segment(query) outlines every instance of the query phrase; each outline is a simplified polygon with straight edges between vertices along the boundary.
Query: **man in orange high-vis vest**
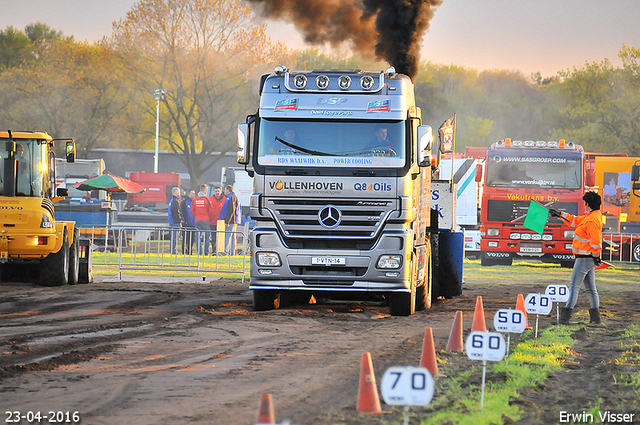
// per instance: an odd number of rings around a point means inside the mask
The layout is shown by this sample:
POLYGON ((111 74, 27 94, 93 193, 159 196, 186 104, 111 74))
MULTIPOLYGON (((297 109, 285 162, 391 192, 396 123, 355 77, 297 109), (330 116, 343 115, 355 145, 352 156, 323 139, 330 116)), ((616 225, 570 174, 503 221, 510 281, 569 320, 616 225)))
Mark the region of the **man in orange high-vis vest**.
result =
POLYGON ((563 218, 570 226, 575 228, 572 245, 572 249, 575 259, 571 280, 569 298, 565 307, 561 309, 560 324, 568 324, 570 320, 577 301, 580 288, 583 283, 589 296, 590 304, 589 314, 591 324, 597 324, 601 322, 599 310, 599 298, 595 281, 595 268, 601 263, 602 241, 602 217, 600 208, 602 201, 600 195, 595 192, 586 192, 583 197, 585 204, 585 215, 577 216, 564 212, 560 212, 550 209, 551 215, 563 218))

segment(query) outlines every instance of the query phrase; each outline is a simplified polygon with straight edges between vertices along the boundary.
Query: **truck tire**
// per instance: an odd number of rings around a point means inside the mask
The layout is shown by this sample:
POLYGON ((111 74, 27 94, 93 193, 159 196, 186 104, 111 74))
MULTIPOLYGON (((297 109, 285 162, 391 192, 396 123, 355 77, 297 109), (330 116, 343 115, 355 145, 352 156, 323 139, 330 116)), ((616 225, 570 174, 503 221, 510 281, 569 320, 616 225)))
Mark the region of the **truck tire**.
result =
POLYGON ((636 263, 640 262, 640 240, 638 240, 633 243, 632 250, 631 258, 632 262, 636 262, 636 263))
POLYGON ((40 283, 45 286, 62 286, 68 283, 69 273, 69 242, 67 232, 65 228, 63 236, 63 241, 62 246, 58 252, 50 254, 40 262, 40 283))
POLYGON ((255 311, 265 311, 280 307, 280 300, 281 295, 275 291, 271 290, 253 290, 253 307, 255 311))
POLYGON ((68 282, 70 285, 74 285, 78 283, 79 279, 79 229, 75 227, 74 232, 74 240, 69 250, 69 261, 68 282))
MULTIPOLYGON (((432 258, 430 255, 427 261, 424 280, 422 282, 416 289, 416 303, 415 310, 420 311, 431 308, 432 298, 432 258)), ((426 251, 430 253, 430 249, 426 251)))
POLYGON ((412 315, 415 311, 416 299, 416 288, 414 284, 412 287, 411 292, 395 292, 389 294, 389 304, 390 314, 393 316, 408 316, 412 315))

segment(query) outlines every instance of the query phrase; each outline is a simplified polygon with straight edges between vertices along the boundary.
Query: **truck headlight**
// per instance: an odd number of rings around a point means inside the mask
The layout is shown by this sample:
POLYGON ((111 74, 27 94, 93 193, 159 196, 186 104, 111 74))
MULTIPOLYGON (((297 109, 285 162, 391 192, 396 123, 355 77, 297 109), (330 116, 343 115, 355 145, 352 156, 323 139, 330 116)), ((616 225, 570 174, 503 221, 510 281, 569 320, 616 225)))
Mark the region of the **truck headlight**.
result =
POLYGON ((574 237, 575 230, 565 230, 563 234, 564 238, 571 239, 574 237))
POLYGON ((378 258, 377 264, 377 268, 386 269, 399 269, 402 264, 402 255, 383 255, 378 258))
POLYGON ((500 232, 500 229, 498 228, 490 228, 488 229, 487 230, 487 236, 499 236, 500 232))
POLYGON ((565 249, 568 250, 572 250, 572 244, 565 244, 565 249))
POLYGON ((554 237, 550 234, 543 234, 542 236, 542 240, 547 241, 551 241, 553 238, 554 237))
POLYGON ((511 239, 515 240, 520 239, 521 236, 520 233, 511 233, 510 235, 510 239, 511 239))
POLYGON ((259 266, 270 267, 277 267, 281 266, 281 261, 279 256, 277 253, 269 252, 258 252, 257 255, 257 262, 259 266))

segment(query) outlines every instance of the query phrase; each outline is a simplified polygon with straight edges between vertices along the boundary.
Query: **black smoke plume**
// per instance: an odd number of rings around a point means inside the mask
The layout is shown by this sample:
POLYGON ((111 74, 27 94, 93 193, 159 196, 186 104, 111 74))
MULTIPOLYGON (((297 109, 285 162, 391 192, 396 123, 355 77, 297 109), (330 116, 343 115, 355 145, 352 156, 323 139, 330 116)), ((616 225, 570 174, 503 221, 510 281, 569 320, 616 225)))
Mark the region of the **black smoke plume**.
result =
POLYGON ((414 79, 418 71, 420 42, 429 25, 430 20, 434 14, 434 8, 442 3, 442 0, 247 0, 257 6, 256 11, 266 17, 291 22, 301 32, 308 43, 315 44, 329 43, 335 45, 348 41, 353 49, 367 56, 374 55, 385 60, 400 72, 414 79))

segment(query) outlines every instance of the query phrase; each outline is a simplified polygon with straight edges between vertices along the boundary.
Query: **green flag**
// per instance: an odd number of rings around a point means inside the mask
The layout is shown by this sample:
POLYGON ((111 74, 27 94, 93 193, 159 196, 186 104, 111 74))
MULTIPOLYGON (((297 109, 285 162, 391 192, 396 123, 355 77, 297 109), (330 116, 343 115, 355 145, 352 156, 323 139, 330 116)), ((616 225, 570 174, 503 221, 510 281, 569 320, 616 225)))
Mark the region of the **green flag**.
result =
POLYGON ((533 231, 539 234, 542 234, 547 221, 549 211, 543 206, 531 200, 529 206, 524 222, 524 227, 533 231))

